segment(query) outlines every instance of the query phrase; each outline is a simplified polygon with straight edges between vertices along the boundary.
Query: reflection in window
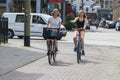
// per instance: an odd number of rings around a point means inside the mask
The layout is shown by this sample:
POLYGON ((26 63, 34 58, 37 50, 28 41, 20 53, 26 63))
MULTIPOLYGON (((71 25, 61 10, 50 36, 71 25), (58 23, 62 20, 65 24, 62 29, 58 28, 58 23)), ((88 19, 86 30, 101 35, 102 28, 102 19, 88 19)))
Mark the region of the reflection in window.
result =
POLYGON ((24 20, 24 15, 17 15, 16 20, 16 22, 22 22, 23 24, 24 20))

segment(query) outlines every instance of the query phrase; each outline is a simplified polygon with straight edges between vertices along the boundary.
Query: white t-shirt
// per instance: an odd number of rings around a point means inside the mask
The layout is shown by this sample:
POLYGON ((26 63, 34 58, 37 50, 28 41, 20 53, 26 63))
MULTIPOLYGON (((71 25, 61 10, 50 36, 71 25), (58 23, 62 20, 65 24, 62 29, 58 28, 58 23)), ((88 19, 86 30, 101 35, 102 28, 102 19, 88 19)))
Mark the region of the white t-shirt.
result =
POLYGON ((50 17, 48 21, 50 22, 49 28, 59 28, 59 23, 61 23, 61 21, 62 21, 60 17, 54 18, 53 16, 51 17, 50 17))

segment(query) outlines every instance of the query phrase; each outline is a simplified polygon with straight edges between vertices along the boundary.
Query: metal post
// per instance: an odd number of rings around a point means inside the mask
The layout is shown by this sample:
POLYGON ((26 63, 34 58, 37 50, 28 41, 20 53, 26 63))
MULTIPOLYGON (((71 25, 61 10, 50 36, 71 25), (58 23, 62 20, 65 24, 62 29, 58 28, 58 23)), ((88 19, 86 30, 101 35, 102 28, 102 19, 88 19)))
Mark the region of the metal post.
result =
POLYGON ((83 0, 81 0, 82 2, 82 11, 84 8, 84 4, 83 0))
POLYGON ((2 42, 2 18, 0 16, 0 45, 2 42))
POLYGON ((49 0, 47 0, 47 11, 46 11, 48 15, 50 13, 51 3, 50 4, 49 0))
POLYGON ((63 3, 61 7, 62 11, 62 18, 63 24, 65 22, 65 18, 66 8, 66 4, 65 0, 63 0, 63 2, 61 3, 63 3))
POLYGON ((40 13, 41 9, 41 0, 36 0, 36 13, 40 13))
POLYGON ((30 12, 31 6, 30 8, 31 2, 31 0, 24 0, 25 12, 25 17, 24 30, 24 46, 30 46, 30 12))

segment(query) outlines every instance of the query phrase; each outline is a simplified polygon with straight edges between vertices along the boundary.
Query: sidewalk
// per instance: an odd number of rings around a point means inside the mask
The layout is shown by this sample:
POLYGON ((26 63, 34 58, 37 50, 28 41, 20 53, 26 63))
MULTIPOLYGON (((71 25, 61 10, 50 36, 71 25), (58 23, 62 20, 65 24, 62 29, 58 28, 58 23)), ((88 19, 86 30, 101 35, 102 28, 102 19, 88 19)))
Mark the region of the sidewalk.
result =
POLYGON ((51 66, 48 64, 47 57, 42 57, 45 56, 45 47, 46 46, 42 45, 46 43, 43 40, 41 44, 39 44, 43 47, 40 47, 38 43, 33 45, 35 47, 26 48, 28 47, 22 47, 22 45, 16 46, 18 47, 12 47, 17 45, 9 44, 1 46, 0 47, 0 72, 2 76, 0 76, 0 80, 120 80, 120 76, 119 78, 120 72, 120 51, 119 47, 101 46, 89 45, 85 45, 86 52, 86 56, 82 56, 82 60, 80 64, 77 64, 76 58, 76 54, 77 53, 73 52, 73 44, 68 43, 60 42, 59 46, 59 50, 60 50, 57 56, 57 62, 53 65, 51 66), (8 73, 5 75, 3 74, 8 73))
POLYGON ((29 48, 29 51, 26 46, 26 49, 25 47, 23 48, 18 48, 14 46, 15 47, 10 47, 10 44, 8 47, 5 43, 5 45, 0 45, 0 76, 5 74, 18 68, 28 64, 36 60, 41 58, 41 57, 45 56, 45 54, 41 52, 34 51, 33 49, 29 48))
POLYGON ((103 51, 102 52, 100 60, 101 60, 99 65, 98 63, 95 68, 95 71, 93 72, 91 80, 120 80, 120 47, 102 47, 100 48, 100 45, 99 48, 103 51))

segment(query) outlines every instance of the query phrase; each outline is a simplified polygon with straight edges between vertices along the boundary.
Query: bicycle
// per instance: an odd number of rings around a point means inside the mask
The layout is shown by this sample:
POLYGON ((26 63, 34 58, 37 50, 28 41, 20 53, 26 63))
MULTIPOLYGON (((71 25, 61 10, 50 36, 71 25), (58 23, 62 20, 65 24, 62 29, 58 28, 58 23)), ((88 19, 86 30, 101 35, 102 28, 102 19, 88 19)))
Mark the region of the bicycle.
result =
POLYGON ((77 38, 76 50, 77 54, 77 63, 80 63, 81 59, 82 51, 82 45, 81 41, 80 34, 81 31, 85 31, 85 29, 75 28, 77 29, 74 29, 78 31, 77 38))
POLYGON ((48 57, 48 61, 50 65, 53 64, 51 63, 56 61, 56 53, 57 55, 56 51, 55 38, 56 40, 59 36, 59 28, 44 28, 43 32, 43 36, 47 38, 45 39, 49 39, 50 40, 48 46, 48 54, 47 52, 48 57))

